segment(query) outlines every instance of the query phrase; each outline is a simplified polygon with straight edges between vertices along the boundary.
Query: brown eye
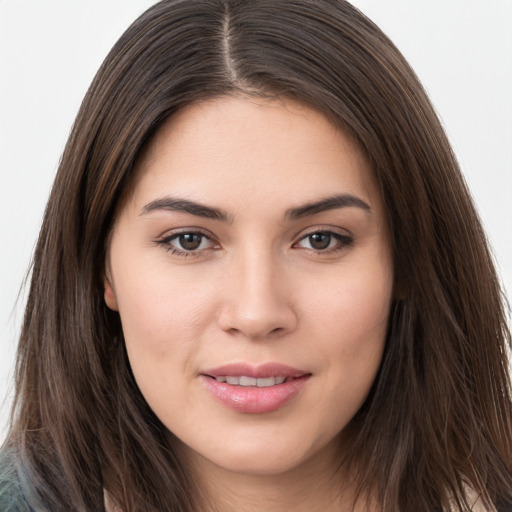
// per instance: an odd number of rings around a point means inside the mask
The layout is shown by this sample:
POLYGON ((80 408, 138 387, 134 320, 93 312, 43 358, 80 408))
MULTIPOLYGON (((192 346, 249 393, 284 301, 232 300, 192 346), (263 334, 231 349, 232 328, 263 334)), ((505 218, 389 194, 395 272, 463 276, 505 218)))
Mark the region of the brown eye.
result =
POLYGON ((197 249, 200 247, 203 240, 205 238, 204 235, 196 233, 186 233, 178 236, 178 242, 182 249, 189 251, 192 251, 197 249))
POLYGON ((326 230, 327 231, 318 231, 307 234, 300 239, 293 247, 306 249, 320 253, 329 253, 333 251, 341 250, 352 244, 353 240, 351 236, 344 234, 326 230))
POLYGON ((316 250, 322 250, 326 249, 330 246, 332 237, 330 233, 325 233, 319 232, 321 233, 315 233, 309 236, 309 243, 311 247, 316 250))
POLYGON ((204 251, 217 248, 218 246, 211 238, 202 232, 190 231, 184 231, 182 232, 173 234, 158 241, 158 244, 162 245, 166 250, 176 255, 180 256, 199 255, 204 251))

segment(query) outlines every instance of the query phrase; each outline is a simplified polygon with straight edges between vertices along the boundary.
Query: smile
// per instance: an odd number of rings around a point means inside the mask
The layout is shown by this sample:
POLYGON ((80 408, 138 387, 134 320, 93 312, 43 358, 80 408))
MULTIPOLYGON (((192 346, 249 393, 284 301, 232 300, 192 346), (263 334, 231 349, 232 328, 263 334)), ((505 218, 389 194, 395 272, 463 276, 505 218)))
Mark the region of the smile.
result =
POLYGON ((257 378, 246 376, 219 376, 214 378, 217 382, 230 384, 231 385, 247 387, 268 387, 284 383, 287 379, 287 377, 281 376, 273 377, 257 378))
POLYGON ((269 363, 257 366, 242 363, 226 365, 218 368, 205 371, 199 375, 206 388, 215 399, 228 408, 237 412, 252 414, 270 413, 281 408, 295 399, 307 384, 312 374, 289 366, 276 363, 269 363))

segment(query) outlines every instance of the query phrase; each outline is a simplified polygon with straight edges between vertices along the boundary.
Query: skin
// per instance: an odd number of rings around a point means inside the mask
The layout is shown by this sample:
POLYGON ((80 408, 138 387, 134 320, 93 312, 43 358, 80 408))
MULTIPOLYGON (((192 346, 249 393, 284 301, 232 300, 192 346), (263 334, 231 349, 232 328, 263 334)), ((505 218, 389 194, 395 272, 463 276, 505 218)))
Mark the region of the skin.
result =
POLYGON ((393 275, 389 237, 382 200, 368 164, 354 143, 316 111, 290 100, 266 100, 242 97, 223 97, 187 106, 167 121, 156 134, 138 163, 135 184, 115 223, 108 254, 105 299, 108 306, 120 314, 131 367, 142 394, 161 421, 183 442, 182 451, 216 510, 338 510, 350 510, 351 485, 340 486, 336 475, 343 430, 366 399, 381 361, 392 293, 393 275), (312 374, 302 390, 292 401, 271 413, 249 414, 227 408, 206 389, 200 373, 206 369, 240 361, 254 365, 270 362, 282 363, 312 374), (146 204, 170 196, 224 210, 228 220, 208 219, 190 213, 158 209, 145 211, 146 204), (336 195, 349 193, 369 205, 338 207, 292 219, 285 215, 289 210, 336 195), (177 234, 200 231, 198 249, 185 251, 177 234), (319 249, 318 239, 329 244, 319 249))

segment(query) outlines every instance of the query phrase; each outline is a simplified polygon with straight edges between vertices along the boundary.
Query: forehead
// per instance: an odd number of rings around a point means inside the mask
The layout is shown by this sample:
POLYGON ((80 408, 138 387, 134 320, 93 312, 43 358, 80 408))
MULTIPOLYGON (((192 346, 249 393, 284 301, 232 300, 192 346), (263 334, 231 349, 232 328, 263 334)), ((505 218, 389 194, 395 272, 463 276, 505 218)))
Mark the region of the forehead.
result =
POLYGON ((332 124, 320 113, 298 102, 288 99, 273 100, 242 96, 238 97, 222 97, 195 103, 183 108, 164 123, 147 145, 136 167, 136 177, 132 188, 133 198, 138 202, 152 199, 156 196, 170 194, 194 200, 233 202, 233 207, 244 194, 253 201, 278 200, 301 202, 338 192, 357 193, 372 202, 380 201, 375 181, 368 162, 352 139, 332 124))

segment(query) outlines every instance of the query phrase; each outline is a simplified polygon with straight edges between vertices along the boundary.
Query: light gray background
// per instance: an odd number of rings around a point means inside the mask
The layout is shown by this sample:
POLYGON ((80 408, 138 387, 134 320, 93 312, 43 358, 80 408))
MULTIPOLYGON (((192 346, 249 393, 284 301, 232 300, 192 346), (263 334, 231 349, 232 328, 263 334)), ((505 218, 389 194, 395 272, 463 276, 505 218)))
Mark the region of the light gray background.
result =
MULTIPOLYGON (((2 439, 11 397, 10 381, 13 369, 16 340, 22 315, 24 295, 15 303, 30 260, 47 197, 66 139, 82 98, 93 76, 109 49, 133 19, 155 2, 147 0, 0 0, 0 440, 2 439)), ((493 246, 503 282, 510 296, 512 292, 512 54, 512 0, 353 0, 354 4, 376 22, 393 40, 411 63, 425 86, 442 119, 473 194, 493 246)))

